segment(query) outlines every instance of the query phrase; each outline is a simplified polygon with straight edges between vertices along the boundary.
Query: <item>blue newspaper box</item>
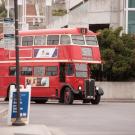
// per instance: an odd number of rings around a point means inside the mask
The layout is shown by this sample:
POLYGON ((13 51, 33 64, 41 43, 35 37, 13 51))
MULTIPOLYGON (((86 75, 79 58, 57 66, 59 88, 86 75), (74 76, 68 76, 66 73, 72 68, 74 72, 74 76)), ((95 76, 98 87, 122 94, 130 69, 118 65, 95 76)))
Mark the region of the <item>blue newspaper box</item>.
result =
MULTIPOLYGON (((31 90, 31 86, 29 84, 24 90, 23 86, 20 90, 20 116, 22 121, 26 124, 30 123, 29 122, 29 118, 30 106, 31 90)), ((16 93, 17 95, 16 89, 14 85, 11 85, 10 89, 9 104, 9 108, 8 119, 8 123, 9 125, 13 123, 16 119, 17 111, 17 104, 16 93)))

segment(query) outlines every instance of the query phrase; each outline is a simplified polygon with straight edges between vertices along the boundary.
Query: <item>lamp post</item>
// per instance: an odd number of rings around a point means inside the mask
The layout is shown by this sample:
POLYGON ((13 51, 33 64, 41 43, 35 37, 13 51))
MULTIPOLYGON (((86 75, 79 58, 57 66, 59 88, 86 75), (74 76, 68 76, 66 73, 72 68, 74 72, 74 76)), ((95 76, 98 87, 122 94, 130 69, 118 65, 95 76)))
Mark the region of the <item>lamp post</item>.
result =
POLYGON ((26 124, 21 120, 20 113, 20 89, 19 85, 20 87, 19 76, 19 44, 18 35, 19 37, 18 32, 18 0, 14 0, 14 6, 15 20, 15 42, 16 56, 16 92, 17 96, 16 94, 17 109, 16 118, 15 122, 12 123, 12 125, 17 126, 22 126, 26 124))

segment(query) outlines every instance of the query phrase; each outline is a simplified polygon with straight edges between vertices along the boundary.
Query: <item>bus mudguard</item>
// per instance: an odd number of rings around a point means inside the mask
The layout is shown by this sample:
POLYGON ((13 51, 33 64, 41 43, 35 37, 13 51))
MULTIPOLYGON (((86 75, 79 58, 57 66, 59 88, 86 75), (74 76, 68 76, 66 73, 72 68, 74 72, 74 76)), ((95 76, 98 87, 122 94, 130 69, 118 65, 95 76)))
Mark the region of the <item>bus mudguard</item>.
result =
POLYGON ((96 91, 97 95, 101 95, 100 96, 104 95, 104 92, 102 88, 97 86, 94 87, 96 87, 96 91))

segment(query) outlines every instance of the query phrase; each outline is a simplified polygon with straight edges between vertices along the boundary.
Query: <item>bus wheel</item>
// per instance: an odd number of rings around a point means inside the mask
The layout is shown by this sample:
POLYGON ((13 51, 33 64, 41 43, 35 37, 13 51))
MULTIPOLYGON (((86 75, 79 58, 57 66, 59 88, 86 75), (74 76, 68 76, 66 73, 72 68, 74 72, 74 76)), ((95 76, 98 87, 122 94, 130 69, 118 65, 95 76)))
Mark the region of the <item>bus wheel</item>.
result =
POLYGON ((47 102, 49 100, 47 99, 40 99, 38 100, 33 100, 38 104, 43 104, 47 102))
POLYGON ((67 104, 72 104, 74 99, 73 93, 69 87, 66 87, 64 93, 64 103, 67 104))
POLYGON ((95 104, 99 104, 101 97, 100 95, 97 95, 96 94, 95 99, 91 99, 91 103, 97 105, 95 104))

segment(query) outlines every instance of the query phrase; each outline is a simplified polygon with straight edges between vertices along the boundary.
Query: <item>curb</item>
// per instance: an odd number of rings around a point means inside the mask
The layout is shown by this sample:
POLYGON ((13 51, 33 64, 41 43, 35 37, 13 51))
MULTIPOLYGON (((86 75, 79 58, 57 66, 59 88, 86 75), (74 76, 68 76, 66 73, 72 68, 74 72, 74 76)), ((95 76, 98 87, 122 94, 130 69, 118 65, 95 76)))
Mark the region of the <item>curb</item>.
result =
POLYGON ((33 125, 29 124, 28 125, 22 126, 19 127, 19 128, 16 126, 3 126, 0 131, 1 134, 4 135, 55 135, 57 134, 52 134, 48 127, 44 125, 37 125, 31 124, 33 125))
POLYGON ((108 102, 121 103, 135 103, 135 100, 132 100, 128 99, 130 100, 126 99, 101 99, 101 102, 106 102, 110 103, 108 102))

